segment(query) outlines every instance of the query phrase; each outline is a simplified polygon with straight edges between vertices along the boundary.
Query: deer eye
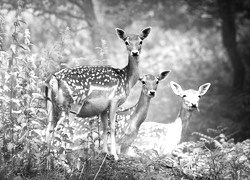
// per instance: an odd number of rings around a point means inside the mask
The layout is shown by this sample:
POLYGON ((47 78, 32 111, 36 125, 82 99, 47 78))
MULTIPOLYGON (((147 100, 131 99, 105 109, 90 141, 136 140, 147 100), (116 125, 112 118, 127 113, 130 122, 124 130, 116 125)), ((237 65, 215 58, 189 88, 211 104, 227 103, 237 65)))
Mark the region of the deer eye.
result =
POLYGON ((146 83, 145 81, 141 81, 144 86, 146 83))
POLYGON ((201 98, 201 95, 198 95, 199 98, 201 98))
POLYGON ((142 41, 140 41, 139 44, 142 45, 142 41))
POLYGON ((158 82, 160 81, 156 81, 156 84, 160 83, 158 82))
POLYGON ((188 96, 184 94, 183 96, 182 94, 182 98, 184 98, 188 96))
POLYGON ((125 41, 125 45, 127 45, 128 47, 129 43, 128 41, 127 41, 125 41))

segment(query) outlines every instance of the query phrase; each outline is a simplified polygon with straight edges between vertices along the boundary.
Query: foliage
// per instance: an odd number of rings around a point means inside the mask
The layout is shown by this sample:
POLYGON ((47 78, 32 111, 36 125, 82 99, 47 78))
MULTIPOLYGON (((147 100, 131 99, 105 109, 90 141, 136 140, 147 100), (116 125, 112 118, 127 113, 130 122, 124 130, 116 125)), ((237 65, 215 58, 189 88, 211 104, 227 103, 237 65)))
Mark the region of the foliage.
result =
POLYGON ((0 69, 1 75, 0 89, 1 111, 1 123, 0 127, 1 135, 0 142, 2 150, 1 153, 1 160, 3 164, 1 171, 5 172, 7 177, 20 172, 26 174, 36 165, 40 164, 41 158, 40 150, 46 146, 41 140, 42 136, 41 132, 45 128, 46 122, 46 112, 44 109, 44 104, 41 100, 42 96, 40 95, 41 91, 42 79, 40 78, 44 76, 44 69, 43 65, 37 62, 37 57, 35 54, 31 54, 30 48, 32 45, 30 41, 30 33, 28 28, 22 29, 22 24, 26 24, 21 18, 21 12, 17 10, 16 18, 13 29, 14 30, 12 35, 13 39, 12 43, 7 51, 1 51, 1 65, 0 69))
POLYGON ((192 142, 183 143, 176 148, 174 153, 178 159, 178 167, 181 169, 182 175, 192 179, 200 179, 198 178, 207 179, 247 179, 250 170, 249 157, 250 152, 248 147, 249 145, 249 140, 243 141, 245 142, 235 144, 229 141, 228 142, 224 141, 220 142, 212 138, 206 138, 196 143, 192 142))

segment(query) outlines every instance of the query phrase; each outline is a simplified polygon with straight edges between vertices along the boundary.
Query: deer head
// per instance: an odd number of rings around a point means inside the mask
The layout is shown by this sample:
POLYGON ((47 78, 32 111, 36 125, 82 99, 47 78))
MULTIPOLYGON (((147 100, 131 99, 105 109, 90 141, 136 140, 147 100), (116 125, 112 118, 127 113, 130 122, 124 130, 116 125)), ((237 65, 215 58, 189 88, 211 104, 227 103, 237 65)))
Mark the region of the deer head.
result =
POLYGON ((124 30, 117 28, 116 29, 116 30, 118 37, 124 41, 127 48, 128 53, 132 56, 139 56, 141 52, 141 48, 143 40, 148 36, 151 30, 151 27, 146 27, 148 28, 143 29, 139 35, 137 35, 131 34, 127 35, 124 30))
POLYGON ((190 90, 183 90, 181 86, 177 83, 171 80, 170 85, 174 93, 182 98, 183 102, 182 107, 190 111, 194 111, 195 109, 199 110, 198 108, 198 104, 201 97, 202 96, 207 92, 211 84, 210 83, 206 83, 200 86, 198 90, 188 89, 190 90))
POLYGON ((150 97, 154 97, 156 93, 157 87, 159 83, 159 81, 160 81, 166 77, 171 71, 169 70, 170 71, 165 71, 160 74, 161 75, 155 76, 154 76, 150 74, 144 76, 139 78, 140 82, 141 80, 142 86, 142 92, 148 96, 150 97))

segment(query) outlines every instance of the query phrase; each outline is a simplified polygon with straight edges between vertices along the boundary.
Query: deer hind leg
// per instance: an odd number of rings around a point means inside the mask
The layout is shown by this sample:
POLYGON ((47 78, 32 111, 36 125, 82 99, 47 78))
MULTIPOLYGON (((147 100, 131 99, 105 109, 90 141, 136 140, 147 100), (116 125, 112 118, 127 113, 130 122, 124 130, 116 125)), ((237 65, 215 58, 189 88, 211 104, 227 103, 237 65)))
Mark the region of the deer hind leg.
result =
POLYGON ((100 114, 103 128, 103 152, 108 153, 108 149, 107 145, 108 139, 108 129, 107 131, 108 123, 108 115, 107 111, 104 112, 100 114))
POLYGON ((49 101, 47 103, 48 119, 48 123, 46 131, 46 140, 48 144, 50 144, 52 139, 53 139, 54 133, 55 124, 54 119, 55 121, 54 116, 54 114, 53 103, 49 101))
POLYGON ((62 128, 63 129, 65 130, 65 127, 69 126, 69 114, 67 109, 61 108, 60 109, 60 116, 55 128, 55 131, 57 131, 62 128))
POLYGON ((73 138, 73 130, 72 132, 70 127, 69 120, 69 109, 67 108, 62 107, 60 111, 60 117, 58 122, 55 128, 55 133, 59 134, 59 136, 62 140, 62 144, 61 142, 62 147, 66 148, 70 146, 70 143, 69 145, 68 140, 72 140, 73 138))
POLYGON ((52 76, 47 80, 49 81, 45 88, 46 101, 46 105, 48 114, 48 123, 46 131, 46 140, 48 144, 50 144, 52 139, 53 139, 54 133, 54 129, 57 123, 58 119, 58 114, 55 97, 56 97, 56 92, 58 88, 58 83, 55 77, 53 76, 52 76))
POLYGON ((64 123, 65 119, 69 119, 69 112, 72 101, 73 103, 73 99, 71 96, 69 88, 65 82, 65 81, 58 79, 54 76, 51 76, 48 85, 47 90, 48 92, 46 93, 48 97, 47 99, 48 119, 49 120, 46 132, 46 136, 47 142, 51 143, 52 138, 53 140, 54 135, 54 131, 58 129, 58 124, 64 123))
POLYGON ((70 144, 66 143, 65 144, 66 140, 72 140, 73 138, 73 131, 70 127, 69 118, 69 114, 71 107, 72 102, 73 104, 73 99, 70 95, 68 90, 64 88, 63 84, 61 81, 58 92, 57 101, 59 103, 60 107, 60 115, 59 120, 55 129, 55 131, 61 130, 59 131, 62 133, 63 137, 62 137, 65 141, 63 144, 65 148, 70 144))

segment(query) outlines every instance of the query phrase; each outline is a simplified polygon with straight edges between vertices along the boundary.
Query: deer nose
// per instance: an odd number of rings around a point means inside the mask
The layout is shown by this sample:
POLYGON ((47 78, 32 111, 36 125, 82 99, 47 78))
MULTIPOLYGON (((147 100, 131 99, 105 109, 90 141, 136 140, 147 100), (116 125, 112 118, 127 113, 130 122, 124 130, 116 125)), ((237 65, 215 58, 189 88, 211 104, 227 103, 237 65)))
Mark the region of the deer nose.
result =
POLYGON ((132 50, 131 53, 132 56, 139 56, 139 51, 137 50, 132 50))
POLYGON ((197 104, 195 103, 191 103, 191 107, 193 108, 197 108, 197 104))
POLYGON ((150 90, 149 93, 150 96, 155 96, 155 92, 156 94, 155 90, 150 90))

